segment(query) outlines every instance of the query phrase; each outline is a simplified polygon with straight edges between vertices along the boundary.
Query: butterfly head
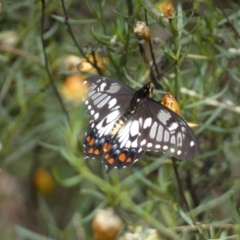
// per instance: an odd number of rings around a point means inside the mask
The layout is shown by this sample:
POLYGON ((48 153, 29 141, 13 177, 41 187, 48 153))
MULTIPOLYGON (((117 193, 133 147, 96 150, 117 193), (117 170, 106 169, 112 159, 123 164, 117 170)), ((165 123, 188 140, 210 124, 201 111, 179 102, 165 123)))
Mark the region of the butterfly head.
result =
POLYGON ((128 112, 133 113, 137 110, 137 108, 141 105, 144 100, 144 99, 149 98, 153 98, 153 90, 154 86, 152 82, 145 84, 143 87, 136 91, 131 101, 131 104, 129 109, 128 112))
POLYGON ((145 84, 142 88, 143 98, 153 98, 153 94, 154 84, 152 82, 145 84))

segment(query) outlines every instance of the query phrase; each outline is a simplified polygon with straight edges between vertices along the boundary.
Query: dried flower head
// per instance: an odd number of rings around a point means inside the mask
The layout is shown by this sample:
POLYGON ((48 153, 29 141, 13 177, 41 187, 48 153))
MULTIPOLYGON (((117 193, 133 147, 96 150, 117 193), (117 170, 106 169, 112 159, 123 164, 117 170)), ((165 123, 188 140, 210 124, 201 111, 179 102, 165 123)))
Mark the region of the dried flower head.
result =
POLYGON ((77 105, 80 104, 85 95, 86 87, 83 83, 85 77, 83 75, 79 74, 74 74, 67 76, 63 85, 59 90, 63 98, 67 101, 77 105))
POLYGON ((117 236, 119 232, 122 227, 122 220, 115 214, 113 209, 109 208, 105 208, 107 209, 99 209, 92 222, 92 229, 94 236, 96 240, 111 240, 116 239, 117 236))
POLYGON ((162 104, 167 107, 180 116, 181 115, 180 108, 178 103, 172 94, 168 93, 167 94, 166 93, 162 99, 161 104, 162 104))
POLYGON ((158 5, 157 6, 156 8, 163 14, 163 16, 169 19, 172 19, 173 18, 175 14, 175 10, 172 4, 171 0, 166 0, 164 1, 158 5))
POLYGON ((34 187, 37 192, 40 192, 45 195, 50 194, 55 188, 55 183, 51 175, 48 170, 41 168, 39 168, 34 172, 33 177, 33 183, 34 187))
POLYGON ((147 41, 150 41, 150 31, 148 27, 149 26, 146 26, 145 22, 138 21, 135 25, 134 28, 134 32, 138 37, 147 41))
POLYGON ((86 54, 86 57, 88 58, 83 58, 80 62, 78 67, 80 71, 84 72, 97 73, 96 69, 90 64, 94 63, 94 59, 95 60, 98 67, 103 73, 106 69, 105 64, 107 59, 102 57, 97 53, 96 52, 94 58, 92 54, 86 54), (87 62, 87 59, 88 59, 91 63, 87 62))
MULTIPOLYGON (((166 93, 162 99, 161 104, 167 107, 180 116, 181 116, 181 114, 180 107, 178 103, 172 94, 168 93, 167 94, 166 93)), ((191 128, 199 126, 198 125, 198 124, 190 122, 187 122, 187 123, 191 128)))

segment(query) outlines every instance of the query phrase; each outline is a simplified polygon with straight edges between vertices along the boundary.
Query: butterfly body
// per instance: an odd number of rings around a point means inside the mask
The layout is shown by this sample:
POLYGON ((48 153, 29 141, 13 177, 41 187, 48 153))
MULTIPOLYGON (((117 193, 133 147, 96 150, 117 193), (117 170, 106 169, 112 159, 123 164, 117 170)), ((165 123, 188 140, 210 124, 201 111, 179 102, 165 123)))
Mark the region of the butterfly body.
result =
POLYGON ((119 168, 128 167, 141 158, 145 151, 152 151, 163 152, 182 160, 192 159, 197 154, 197 146, 195 137, 191 130, 183 119, 169 109, 162 105, 152 99, 154 87, 152 83, 145 84, 143 87, 136 91, 124 84, 114 79, 98 76, 94 76, 85 80, 84 84, 87 84, 87 97, 85 103, 90 120, 84 141, 84 150, 86 157, 102 160, 106 166, 108 172, 114 167, 119 168))

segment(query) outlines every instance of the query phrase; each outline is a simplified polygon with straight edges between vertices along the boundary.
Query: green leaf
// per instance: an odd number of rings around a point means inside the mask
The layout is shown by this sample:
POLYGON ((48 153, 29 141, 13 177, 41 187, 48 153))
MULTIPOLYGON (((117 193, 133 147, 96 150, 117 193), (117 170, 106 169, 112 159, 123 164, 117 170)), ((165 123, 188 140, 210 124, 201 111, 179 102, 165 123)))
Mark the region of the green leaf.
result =
MULTIPOLYGON (((72 25, 81 25, 95 23, 98 21, 95 19, 68 19, 68 20, 71 26, 72 25)), ((63 17, 56 15, 52 15, 52 18, 62 23, 65 23, 66 20, 65 17, 63 17)))

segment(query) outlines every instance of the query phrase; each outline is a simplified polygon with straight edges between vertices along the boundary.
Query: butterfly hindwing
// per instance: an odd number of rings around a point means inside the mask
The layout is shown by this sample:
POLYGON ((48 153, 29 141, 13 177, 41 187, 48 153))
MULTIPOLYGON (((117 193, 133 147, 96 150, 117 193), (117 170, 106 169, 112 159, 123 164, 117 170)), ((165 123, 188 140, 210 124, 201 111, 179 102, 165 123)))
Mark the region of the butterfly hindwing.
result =
POLYGON ((134 117, 139 120, 139 122, 141 125, 141 134, 138 140, 139 147, 143 148, 144 151, 151 151, 168 153, 168 154, 181 160, 187 160, 191 159, 196 155, 197 151, 197 146, 196 142, 195 137, 192 131, 185 121, 179 116, 166 107, 151 99, 145 99, 142 107, 138 111, 134 117))
POLYGON ((107 168, 107 173, 111 171, 113 168, 117 168, 119 169, 132 166, 132 164, 141 158, 144 153, 144 151, 140 149, 136 148, 121 148, 119 144, 119 142, 114 140, 110 145, 111 147, 108 152, 105 153, 103 158, 103 162, 107 168))
POLYGON ((88 127, 87 130, 84 142, 84 150, 86 157, 93 158, 97 160, 101 159, 107 168, 107 173, 113 168, 119 168, 130 167, 133 163, 141 158, 144 153, 144 150, 134 147, 122 147, 120 142, 118 138, 112 140, 106 135, 100 135, 99 131, 96 126, 98 126, 93 122, 91 122, 88 127))

